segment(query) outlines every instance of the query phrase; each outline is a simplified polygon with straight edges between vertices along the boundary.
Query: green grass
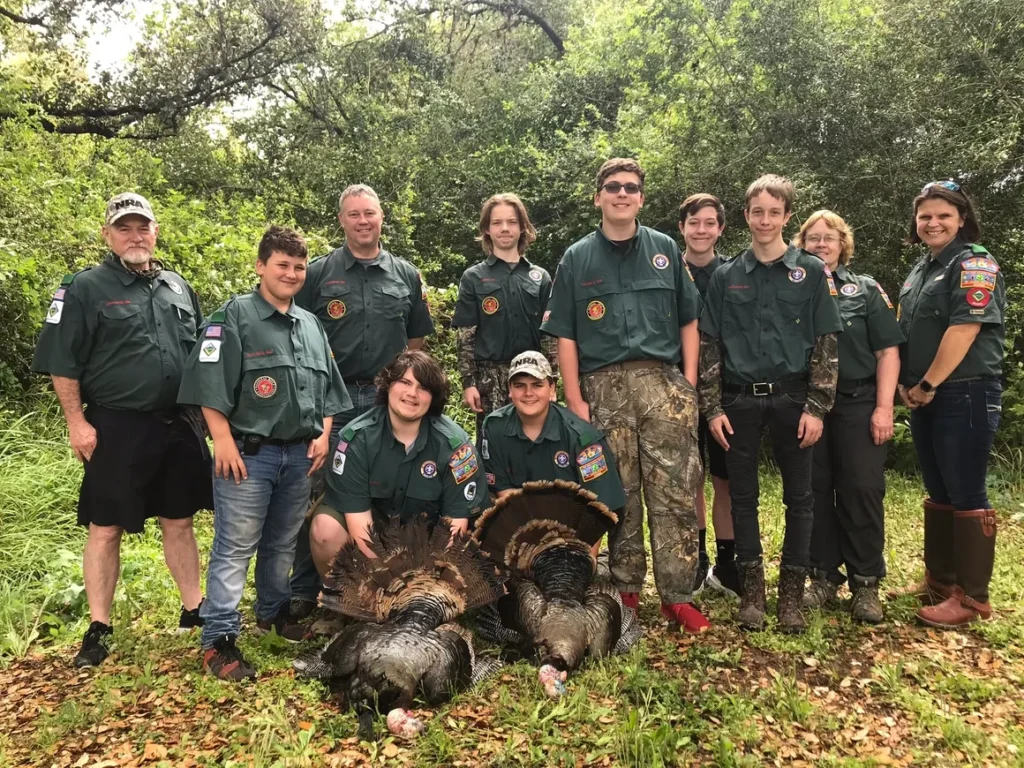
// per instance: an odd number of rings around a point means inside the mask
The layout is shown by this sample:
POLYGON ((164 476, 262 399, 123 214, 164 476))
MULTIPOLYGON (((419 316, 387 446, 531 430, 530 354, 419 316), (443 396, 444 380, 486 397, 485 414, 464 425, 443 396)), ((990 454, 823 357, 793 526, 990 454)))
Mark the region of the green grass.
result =
MULTIPOLYGON (((539 692, 534 667, 520 662, 425 717, 428 730, 412 745, 386 737, 373 744, 358 742, 354 715, 338 707, 319 683, 296 681, 289 670, 293 650, 243 632, 241 647, 262 672, 256 685, 232 686, 202 675, 196 637, 173 635, 179 601, 163 562, 158 527, 124 540, 121 582, 114 605, 116 655, 99 670, 77 673, 67 664, 89 620, 80 584, 82 532, 73 522, 80 468, 69 454, 55 411, 24 418, 0 413, 0 691, 0 766, 143 761, 152 765, 254 766, 387 765, 450 766, 636 766, 805 764, 819 766, 928 765, 1020 765, 1024 749, 1024 560, 1017 555, 1024 543, 1021 466, 993 473, 993 493, 1002 511, 993 595, 998 620, 961 633, 932 632, 916 626, 910 599, 886 603, 888 622, 877 629, 855 625, 843 611, 808 613, 808 633, 796 638, 769 631, 742 635, 734 624, 734 603, 708 595, 703 601, 715 627, 699 639, 668 631, 661 622, 650 583, 642 598, 643 641, 629 654, 591 663, 570 679, 568 696, 551 702, 539 692)), ((906 583, 920 574, 922 488, 915 479, 892 474, 889 478, 886 551, 890 583, 906 583)), ((762 529, 773 593, 783 529, 780 480, 768 468, 762 475, 762 529)), ((213 531, 206 512, 196 519, 201 554, 208 553, 213 531)), ((241 608, 251 622, 251 592, 241 608)))

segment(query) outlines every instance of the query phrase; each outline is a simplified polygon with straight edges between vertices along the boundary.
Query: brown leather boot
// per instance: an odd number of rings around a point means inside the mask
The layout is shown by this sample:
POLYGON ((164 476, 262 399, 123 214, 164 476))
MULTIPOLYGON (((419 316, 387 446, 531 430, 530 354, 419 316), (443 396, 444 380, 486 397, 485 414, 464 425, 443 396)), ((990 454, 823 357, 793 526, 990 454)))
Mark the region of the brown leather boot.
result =
POLYGON ((806 630, 806 624, 800 610, 803 602, 806 573, 805 569, 786 565, 780 567, 777 608, 778 627, 780 631, 789 634, 801 634, 806 630))
POLYGON ((759 630, 763 629, 767 607, 763 560, 748 562, 736 562, 741 588, 740 604, 738 618, 741 628, 748 630, 759 630))
POLYGON ((891 590, 887 594, 888 599, 895 599, 907 595, 917 597, 923 605, 935 605, 950 597, 956 578, 956 569, 954 555, 954 506, 924 499, 924 557, 926 569, 924 578, 919 582, 904 588, 891 590))
POLYGON ((988 620, 992 612, 989 600, 988 588, 993 569, 996 534, 996 510, 988 509, 954 512, 955 535, 957 554, 957 584, 949 598, 937 605, 920 609, 917 614, 921 621, 932 626, 947 628, 959 627, 979 619, 988 620))

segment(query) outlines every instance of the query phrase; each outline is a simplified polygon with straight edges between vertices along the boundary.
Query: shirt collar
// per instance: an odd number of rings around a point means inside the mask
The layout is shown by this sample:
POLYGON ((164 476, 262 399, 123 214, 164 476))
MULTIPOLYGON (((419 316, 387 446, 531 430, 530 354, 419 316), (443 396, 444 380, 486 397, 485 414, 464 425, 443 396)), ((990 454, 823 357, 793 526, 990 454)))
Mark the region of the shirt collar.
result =
POLYGON ((964 247, 965 243, 960 237, 955 237, 943 250, 938 256, 934 257, 936 261, 940 262, 943 267, 948 267, 954 256, 964 247))
POLYGON ((848 270, 846 266, 840 263, 837 267, 834 273, 843 283, 852 281, 853 277, 852 273, 848 270))
POLYGON ((276 314, 281 314, 290 318, 294 318, 296 306, 293 299, 287 313, 282 313, 275 307, 268 302, 260 293, 257 286, 252 293, 257 313, 261 320, 266 320, 276 314))
MULTIPOLYGON (((599 238, 603 240, 607 245, 613 248, 616 247, 615 243, 607 237, 600 225, 595 230, 599 238)), ((637 243, 641 233, 642 227, 638 219, 635 220, 636 230, 634 236, 628 241, 631 245, 637 243)))
MULTIPOLYGON (((795 246, 789 245, 781 258, 784 265, 791 269, 799 268, 798 260, 801 250, 795 246)), ((748 274, 760 263, 755 256, 752 248, 748 248, 741 257, 744 261, 745 272, 748 274)), ((773 264, 778 262, 772 262, 773 264)))
MULTIPOLYGON (((420 421, 419 431, 411 449, 406 452, 406 457, 413 457, 420 453, 426 445, 429 435, 431 427, 431 417, 426 416, 420 421)), ((399 444, 404 448, 404 444, 395 437, 391 422, 390 413, 387 405, 384 405, 382 415, 387 433, 391 438, 393 442, 399 444)))
MULTIPOLYGON (((500 261, 504 264, 508 264, 500 259, 493 253, 491 253, 486 257, 485 261, 488 266, 492 267, 500 261)), ((531 263, 524 255, 520 255, 520 258, 514 268, 518 268, 520 265, 524 265, 528 267, 532 267, 531 263)))
MULTIPOLYGON (((130 285, 137 279, 141 277, 139 274, 125 267, 119 258, 111 251, 107 257, 104 263, 113 270, 122 284, 126 286, 130 285)), ((157 275, 158 279, 163 275, 157 275)))
MULTIPOLYGON (((553 402, 549 407, 545 422, 537 440, 559 441, 561 435, 560 425, 553 402)), ((517 413, 513 410, 514 419, 509 419, 505 429, 505 434, 509 436, 515 436, 528 442, 534 442, 524 433, 522 422, 517 413)))
MULTIPOLYGON (((385 270, 390 272, 392 269, 392 255, 381 247, 376 258, 368 264, 372 266, 378 266, 385 270)), ((356 264, 366 264, 367 262, 356 258, 346 244, 341 248, 341 257, 344 270, 349 270, 356 264)))

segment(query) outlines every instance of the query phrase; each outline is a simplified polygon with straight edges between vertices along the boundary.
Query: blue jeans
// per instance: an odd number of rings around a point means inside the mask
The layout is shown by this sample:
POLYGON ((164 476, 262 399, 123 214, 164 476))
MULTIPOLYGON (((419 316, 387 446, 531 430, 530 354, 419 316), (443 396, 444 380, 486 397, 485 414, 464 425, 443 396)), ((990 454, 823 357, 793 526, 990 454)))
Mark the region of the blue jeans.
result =
MULTIPOLYGON (((307 520, 303 525, 299 534, 294 556, 293 571, 290 583, 292 598, 313 602, 317 601, 322 585, 312 558, 309 541, 310 533, 310 524, 307 520)), ((345 425, 374 406, 377 388, 373 385, 346 385, 354 408, 336 416, 332 425, 330 441, 330 449, 325 464, 313 479, 314 487, 327 481, 325 473, 331 461, 340 432, 345 425)))
POLYGON ((205 622, 202 633, 202 647, 207 650, 223 635, 239 635, 241 627, 241 615, 237 609, 243 594, 250 560, 255 553, 257 558, 255 574, 256 599, 255 613, 258 620, 272 620, 290 599, 289 576, 297 538, 309 503, 311 481, 307 474, 311 466, 306 442, 288 446, 262 446, 256 455, 242 455, 249 476, 238 485, 234 479, 213 478, 214 538, 208 569, 206 596, 200 613, 205 622))
POLYGON ((987 468, 992 444, 1001 417, 1001 385, 998 379, 988 379, 946 383, 937 388, 935 397, 929 405, 911 411, 910 420, 912 435, 924 482, 930 498, 937 503, 948 504, 961 511, 990 508, 986 487, 987 468))

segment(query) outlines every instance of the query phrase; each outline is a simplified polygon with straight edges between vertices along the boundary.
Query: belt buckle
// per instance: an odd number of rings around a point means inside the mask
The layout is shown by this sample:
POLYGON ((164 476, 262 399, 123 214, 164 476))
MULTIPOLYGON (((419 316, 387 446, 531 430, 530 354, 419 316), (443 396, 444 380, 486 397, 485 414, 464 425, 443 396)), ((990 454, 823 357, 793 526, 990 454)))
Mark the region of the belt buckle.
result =
POLYGON ((773 394, 773 383, 767 382, 761 382, 752 384, 752 392, 754 396, 761 397, 767 396, 773 394))

